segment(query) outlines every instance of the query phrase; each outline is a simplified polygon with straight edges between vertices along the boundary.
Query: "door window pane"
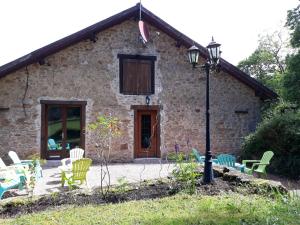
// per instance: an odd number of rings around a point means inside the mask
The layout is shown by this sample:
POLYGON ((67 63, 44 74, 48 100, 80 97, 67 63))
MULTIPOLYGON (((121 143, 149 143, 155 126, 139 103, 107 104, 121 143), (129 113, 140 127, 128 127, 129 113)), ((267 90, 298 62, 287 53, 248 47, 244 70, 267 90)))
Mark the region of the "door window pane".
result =
POLYGON ((66 139, 66 149, 68 150, 76 147, 80 147, 80 135, 81 127, 80 118, 81 120, 80 114, 81 112, 80 107, 70 107, 68 108, 67 109, 66 128, 66 134, 67 132, 66 139))
POLYGON ((59 107, 54 106, 50 106, 49 108, 48 106, 48 149, 49 151, 54 150, 62 150, 62 132, 63 134, 62 126, 63 128, 62 121, 62 109, 59 107))
POLYGON ((151 139, 150 141, 151 135, 151 115, 141 115, 141 147, 144 148, 149 148, 151 145, 151 139))

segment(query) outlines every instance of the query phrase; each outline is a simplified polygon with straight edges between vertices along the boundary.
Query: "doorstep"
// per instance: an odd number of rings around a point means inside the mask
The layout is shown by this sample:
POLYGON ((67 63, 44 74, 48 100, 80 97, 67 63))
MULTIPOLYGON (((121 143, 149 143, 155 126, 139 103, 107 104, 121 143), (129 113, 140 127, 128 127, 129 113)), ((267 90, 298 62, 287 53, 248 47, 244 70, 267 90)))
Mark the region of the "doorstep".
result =
POLYGON ((46 160, 46 163, 42 165, 42 168, 50 168, 57 167, 62 165, 61 160, 46 160))
POLYGON ((167 161, 160 159, 162 158, 135 158, 133 161, 134 163, 139 164, 155 164, 164 163, 167 161))

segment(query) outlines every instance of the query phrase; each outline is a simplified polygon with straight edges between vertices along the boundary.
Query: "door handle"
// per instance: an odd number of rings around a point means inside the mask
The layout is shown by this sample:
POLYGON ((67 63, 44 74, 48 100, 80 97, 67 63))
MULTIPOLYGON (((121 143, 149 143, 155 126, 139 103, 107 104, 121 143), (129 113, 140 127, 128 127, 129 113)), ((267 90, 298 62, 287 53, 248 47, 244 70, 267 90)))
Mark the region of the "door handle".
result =
POLYGON ((62 135, 62 139, 64 139, 64 134, 63 131, 61 137, 62 135))

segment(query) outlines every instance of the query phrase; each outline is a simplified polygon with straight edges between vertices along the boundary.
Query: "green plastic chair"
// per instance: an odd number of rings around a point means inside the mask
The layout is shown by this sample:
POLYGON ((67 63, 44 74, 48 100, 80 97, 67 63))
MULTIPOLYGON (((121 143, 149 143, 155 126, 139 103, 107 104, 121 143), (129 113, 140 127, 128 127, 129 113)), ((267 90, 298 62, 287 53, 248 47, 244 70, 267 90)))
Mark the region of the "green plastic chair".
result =
POLYGON ((270 164, 270 160, 271 160, 274 154, 272 151, 266 151, 263 155, 261 159, 262 160, 244 160, 243 159, 242 164, 245 165, 244 172, 251 175, 255 172, 259 174, 263 174, 265 177, 267 176, 266 171, 266 166, 270 164), (247 168, 246 166, 246 163, 253 163, 251 168, 247 168))
POLYGON ((204 161, 205 157, 200 155, 198 151, 196 150, 198 149, 193 148, 192 151, 192 153, 198 163, 204 163, 204 161))
POLYGON ((80 181, 80 186, 84 182, 87 184, 86 176, 90 166, 92 162, 92 160, 88 158, 83 158, 72 162, 72 170, 61 170, 61 176, 62 188, 67 180, 68 185, 70 186, 74 184, 76 180, 77 181, 80 181))
POLYGON ((233 155, 225 154, 221 154, 217 156, 217 163, 220 165, 222 165, 235 168, 236 159, 233 155))
MULTIPOLYGON (((201 156, 197 149, 193 148, 192 149, 192 154, 193 154, 195 158, 198 163, 204 163, 205 159, 205 156, 201 156)), ((217 159, 212 159, 212 161, 213 163, 217 163, 217 159)))
POLYGON ((23 190, 25 187, 26 189, 26 178, 24 175, 18 174, 13 170, 9 169, 0 169, 0 201, 2 198, 4 193, 11 189, 16 189, 23 190))
MULTIPOLYGON (((48 150, 62 150, 62 146, 61 145, 56 143, 55 140, 50 138, 49 140, 48 138, 48 150)), ((70 150, 70 144, 68 143, 66 143, 66 150, 70 150)))
POLYGON ((51 150, 61 150, 61 146, 60 148, 59 145, 55 143, 55 140, 53 139, 48 139, 48 149, 51 150))
POLYGON ((232 155, 228 154, 221 154, 217 156, 217 160, 216 163, 220 165, 222 165, 233 168, 241 172, 245 172, 244 171, 245 166, 242 164, 236 162, 236 157, 232 155))

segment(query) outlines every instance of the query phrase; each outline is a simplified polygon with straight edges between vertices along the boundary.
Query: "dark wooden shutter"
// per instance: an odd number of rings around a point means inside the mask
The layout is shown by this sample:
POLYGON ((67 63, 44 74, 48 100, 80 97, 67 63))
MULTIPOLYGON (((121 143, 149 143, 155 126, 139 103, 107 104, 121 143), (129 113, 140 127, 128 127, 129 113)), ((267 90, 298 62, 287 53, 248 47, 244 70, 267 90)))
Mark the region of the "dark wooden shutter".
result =
POLYGON ((137 89, 137 84, 136 80, 137 72, 137 61, 134 59, 123 59, 123 82, 123 90, 122 90, 124 94, 136 94, 135 92, 137 89))
POLYGON ((154 81, 153 75, 154 76, 152 67, 154 63, 150 60, 130 59, 125 59, 125 57, 122 61, 122 74, 120 82, 122 82, 121 91, 124 94, 149 94, 154 93, 153 89, 154 85, 153 83, 154 81))
POLYGON ((151 66, 152 62, 148 60, 139 60, 139 62, 137 65, 137 77, 138 77, 137 81, 138 91, 137 89, 138 94, 151 94, 151 66))

